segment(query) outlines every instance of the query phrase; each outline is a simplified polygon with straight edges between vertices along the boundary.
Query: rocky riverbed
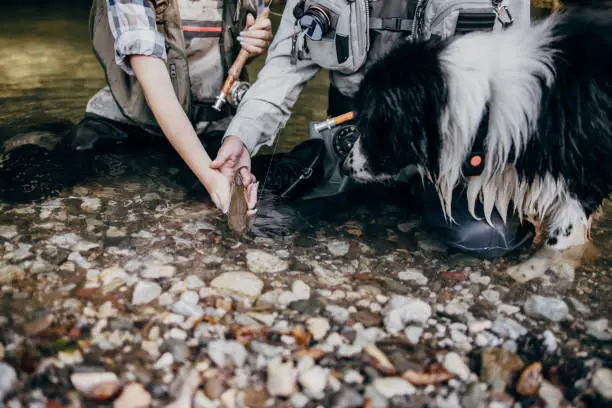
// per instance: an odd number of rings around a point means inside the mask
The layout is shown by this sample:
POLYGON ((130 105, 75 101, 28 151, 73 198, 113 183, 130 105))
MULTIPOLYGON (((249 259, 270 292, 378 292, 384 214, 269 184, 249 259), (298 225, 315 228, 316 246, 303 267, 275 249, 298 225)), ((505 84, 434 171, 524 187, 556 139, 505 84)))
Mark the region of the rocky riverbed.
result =
POLYGON ((125 173, 126 166, 117 161, 113 172, 34 204, 0 204, 0 399, 8 407, 238 407, 603 407, 612 401, 611 257, 610 204, 594 224, 593 237, 600 254, 581 265, 550 263, 533 256, 538 247, 501 261, 484 261, 451 253, 421 229, 418 216, 393 200, 364 201, 360 204, 328 206, 324 218, 315 217, 291 234, 236 237, 228 232, 225 219, 205 200, 191 198, 171 180, 178 170, 155 165, 152 157, 146 171, 125 173), (528 273, 509 273, 507 269, 529 259, 536 259, 528 273))

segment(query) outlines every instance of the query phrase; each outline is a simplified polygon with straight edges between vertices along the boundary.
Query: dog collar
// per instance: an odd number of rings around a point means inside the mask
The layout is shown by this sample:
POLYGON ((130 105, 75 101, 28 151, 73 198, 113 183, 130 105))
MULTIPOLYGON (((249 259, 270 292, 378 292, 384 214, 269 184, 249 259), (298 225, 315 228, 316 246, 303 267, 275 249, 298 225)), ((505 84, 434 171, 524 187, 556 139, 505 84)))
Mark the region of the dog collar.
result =
POLYGON ((485 163, 485 140, 488 132, 489 116, 488 108, 486 108, 478 128, 471 150, 466 159, 463 166, 463 174, 467 177, 478 176, 483 172, 485 163))

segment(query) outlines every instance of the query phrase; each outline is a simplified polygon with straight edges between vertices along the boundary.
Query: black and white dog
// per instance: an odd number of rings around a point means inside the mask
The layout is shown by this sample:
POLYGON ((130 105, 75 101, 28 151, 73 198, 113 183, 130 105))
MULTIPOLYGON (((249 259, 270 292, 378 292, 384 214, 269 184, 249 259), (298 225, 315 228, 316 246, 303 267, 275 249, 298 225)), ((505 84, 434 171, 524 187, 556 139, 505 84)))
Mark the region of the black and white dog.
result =
POLYGON ((488 221, 495 208, 503 217, 514 210, 521 218, 535 220, 543 225, 549 247, 560 250, 587 242, 591 215, 612 192, 612 12, 599 10, 557 13, 527 28, 511 28, 497 33, 473 33, 443 41, 403 43, 373 65, 364 78, 356 98, 357 121, 362 134, 344 163, 344 169, 358 181, 367 182, 388 179, 408 165, 416 165, 422 176, 431 180, 436 187, 447 217, 452 220, 451 203, 453 189, 464 184, 472 216, 477 200, 481 200, 488 221), (485 112, 489 112, 484 145, 484 167, 478 176, 465 177, 462 168, 471 151, 485 112))

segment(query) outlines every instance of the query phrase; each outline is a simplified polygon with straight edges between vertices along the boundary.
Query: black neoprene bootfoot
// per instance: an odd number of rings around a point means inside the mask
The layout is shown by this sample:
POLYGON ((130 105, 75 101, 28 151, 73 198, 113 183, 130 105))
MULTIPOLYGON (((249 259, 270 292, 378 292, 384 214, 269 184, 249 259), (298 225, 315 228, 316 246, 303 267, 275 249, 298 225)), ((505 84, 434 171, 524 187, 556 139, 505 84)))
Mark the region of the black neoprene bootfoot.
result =
POLYGON ((452 216, 454 223, 448 221, 444 216, 439 198, 433 186, 428 184, 425 189, 423 196, 424 209, 423 214, 424 225, 432 230, 438 238, 455 250, 472 254, 476 256, 490 259, 502 257, 531 244, 535 236, 535 230, 532 224, 527 222, 521 223, 519 218, 509 213, 505 224, 498 212, 494 210, 491 217, 491 225, 485 220, 482 204, 477 201, 476 214, 483 219, 476 219, 468 212, 468 203, 465 193, 461 191, 456 191, 453 197, 452 206, 452 216))

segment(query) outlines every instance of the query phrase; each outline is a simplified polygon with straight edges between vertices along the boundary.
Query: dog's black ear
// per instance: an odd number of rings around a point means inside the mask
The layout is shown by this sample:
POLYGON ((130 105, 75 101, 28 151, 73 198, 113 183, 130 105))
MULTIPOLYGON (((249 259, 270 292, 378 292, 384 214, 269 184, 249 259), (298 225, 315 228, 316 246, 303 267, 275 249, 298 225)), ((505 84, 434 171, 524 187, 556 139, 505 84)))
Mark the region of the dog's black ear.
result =
POLYGON ((437 162, 437 150, 439 138, 438 122, 445 99, 445 85, 439 62, 439 54, 445 43, 440 41, 414 42, 405 41, 401 43, 382 58, 372 65, 365 75, 356 94, 355 107, 357 114, 357 123, 363 136, 361 141, 364 155, 369 158, 372 165, 378 160, 384 159, 392 162, 393 168, 402 165, 419 164, 429 168, 437 162))
POLYGON ((357 124, 362 134, 363 154, 370 160, 372 165, 381 160, 391 161, 394 163, 387 163, 395 167, 399 167, 410 164, 421 164, 422 160, 426 161, 427 143, 422 124, 425 101, 424 88, 415 85, 414 78, 406 78, 406 73, 402 71, 402 66, 397 64, 393 59, 394 55, 390 54, 373 65, 364 78, 356 95, 355 107, 357 112, 357 124))

